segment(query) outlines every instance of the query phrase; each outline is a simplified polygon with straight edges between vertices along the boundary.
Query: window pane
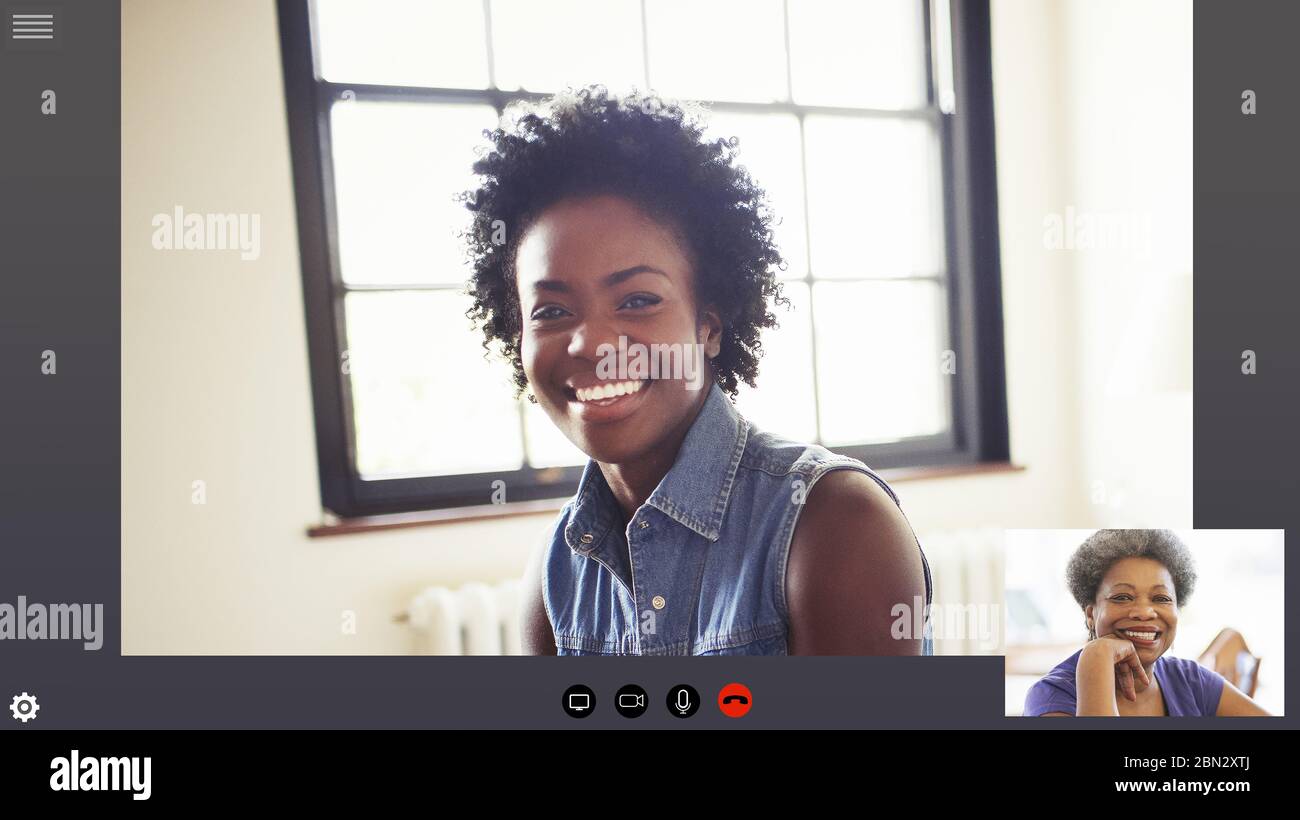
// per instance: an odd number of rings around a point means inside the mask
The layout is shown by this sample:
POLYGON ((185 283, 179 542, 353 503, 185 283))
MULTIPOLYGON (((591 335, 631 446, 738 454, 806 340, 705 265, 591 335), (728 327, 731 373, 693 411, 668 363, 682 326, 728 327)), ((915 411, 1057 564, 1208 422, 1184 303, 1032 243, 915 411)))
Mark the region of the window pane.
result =
POLYGON ((737 404, 741 413, 761 428, 799 441, 812 442, 816 437, 816 411, 813 398, 812 358, 807 284, 789 281, 782 286, 791 303, 791 308, 773 307, 781 327, 765 331, 762 337, 763 355, 760 360, 756 390, 741 383, 737 404))
POLYGON ((802 278, 807 271, 807 247, 805 227, 801 159, 801 137, 797 118, 791 114, 740 114, 714 111, 710 115, 709 138, 739 137, 738 161, 747 168, 757 184, 767 192, 770 204, 780 223, 774 229, 775 239, 789 267, 780 276, 787 278, 802 278))
POLYGON ((809 116, 805 121, 812 273, 816 277, 937 275, 942 272, 943 243, 938 141, 933 129, 928 122, 833 116, 809 116))
POLYGON ((485 28, 481 0, 441 0, 436 4, 421 0, 315 0, 316 20, 320 46, 319 64, 322 77, 331 82, 466 88, 485 88, 488 82, 485 28))
POLYGON ((347 347, 356 428, 357 468, 364 478, 395 474, 441 475, 518 469, 522 463, 522 445, 517 406, 510 384, 508 366, 484 361, 480 335, 472 331, 465 314, 469 298, 452 290, 418 292, 352 292, 346 296, 347 347))
POLYGON ((473 148, 483 141, 480 131, 497 126, 497 116, 492 106, 349 101, 332 106, 333 150, 340 256, 343 279, 349 283, 458 283, 467 280, 469 271, 464 259, 464 244, 455 233, 468 227, 472 216, 463 203, 454 201, 453 195, 475 187, 473 148))
POLYGON ((595 83, 603 83, 613 92, 624 93, 633 86, 644 87, 640 5, 636 0, 550 0, 544 3, 533 0, 492 0, 492 29, 496 84, 500 89, 552 92, 568 86, 580 87, 595 83))
POLYGON ((944 289, 933 282, 881 282, 815 283, 814 296, 822 436, 827 446, 881 442, 938 433, 948 428, 948 379, 943 370, 942 352, 946 347, 944 289))
POLYGON ((651 87, 664 95, 687 99, 763 102, 787 100, 783 10, 782 0, 645 0, 651 87))
POLYGON ((921 1, 917 0, 801 0, 789 3, 792 92, 795 101, 800 104, 893 109, 918 108, 926 105, 926 55, 921 1))
POLYGON ((589 458, 567 439, 558 429, 540 406, 523 400, 526 416, 529 463, 535 467, 551 467, 585 465, 589 458))

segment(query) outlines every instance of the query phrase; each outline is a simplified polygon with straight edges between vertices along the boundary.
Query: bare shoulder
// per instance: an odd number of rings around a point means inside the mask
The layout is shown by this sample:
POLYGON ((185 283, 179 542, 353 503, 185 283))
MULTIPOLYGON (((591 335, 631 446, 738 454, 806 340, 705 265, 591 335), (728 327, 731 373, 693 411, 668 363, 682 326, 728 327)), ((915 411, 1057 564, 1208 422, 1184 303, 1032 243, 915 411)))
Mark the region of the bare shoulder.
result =
POLYGON ((556 655, 554 632, 545 605, 543 594, 543 564, 550 545, 544 540, 532 552, 522 580, 521 605, 521 636, 522 650, 525 655, 556 655))
POLYGON ((909 523, 890 495, 872 478, 856 470, 842 469, 832 471, 820 478, 809 491, 792 538, 790 563, 795 564, 797 551, 801 566, 806 564, 871 565, 890 559, 914 559, 920 571, 919 552, 909 523))
POLYGON ((890 495, 872 478, 856 470, 833 470, 819 479, 809 491, 791 540, 785 582, 790 621, 790 654, 920 654, 921 636, 893 634, 891 627, 898 621, 897 604, 911 608, 924 601, 925 585, 920 553, 910 525, 890 495))
POLYGON ((800 524, 810 521, 819 522, 855 517, 897 520, 906 527, 906 521, 894 500, 880 484, 867 475, 855 469, 837 469, 824 474, 809 490, 800 524))

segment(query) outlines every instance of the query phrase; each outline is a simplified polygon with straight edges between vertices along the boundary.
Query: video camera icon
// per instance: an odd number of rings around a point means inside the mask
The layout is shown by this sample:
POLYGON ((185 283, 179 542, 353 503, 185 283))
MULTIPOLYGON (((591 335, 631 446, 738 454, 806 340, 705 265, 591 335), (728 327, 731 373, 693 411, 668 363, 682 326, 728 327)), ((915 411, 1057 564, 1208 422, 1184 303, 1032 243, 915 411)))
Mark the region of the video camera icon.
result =
POLYGON ((626 718, 638 718, 646 711, 646 691, 636 684, 628 684, 617 691, 615 706, 617 711, 626 718))

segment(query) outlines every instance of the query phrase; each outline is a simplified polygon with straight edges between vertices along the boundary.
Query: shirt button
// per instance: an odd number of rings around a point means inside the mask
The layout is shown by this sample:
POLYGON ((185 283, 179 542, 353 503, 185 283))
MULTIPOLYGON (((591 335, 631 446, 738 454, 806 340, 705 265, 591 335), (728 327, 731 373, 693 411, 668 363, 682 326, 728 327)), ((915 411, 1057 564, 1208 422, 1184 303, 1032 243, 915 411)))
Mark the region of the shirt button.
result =
POLYGON ((652 600, 653 607, 657 610, 662 610, 666 606, 666 602, 665 597, 656 595, 652 600))
POLYGON ((642 520, 639 522, 639 526, 642 530, 643 529, 650 527, 648 521, 642 520))
POLYGON ((590 533, 585 533, 580 536, 580 541, 585 544, 590 544, 594 540, 594 536, 590 533))

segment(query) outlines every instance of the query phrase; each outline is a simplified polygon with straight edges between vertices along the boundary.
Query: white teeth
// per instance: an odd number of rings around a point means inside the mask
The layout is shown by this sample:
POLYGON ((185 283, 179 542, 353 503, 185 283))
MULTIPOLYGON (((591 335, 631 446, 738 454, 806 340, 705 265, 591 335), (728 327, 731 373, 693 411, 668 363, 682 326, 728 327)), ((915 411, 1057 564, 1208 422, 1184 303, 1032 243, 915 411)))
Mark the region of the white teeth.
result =
POLYGON ((608 382, 594 387, 574 389, 576 397, 580 402, 598 401, 637 392, 642 388, 644 381, 624 381, 622 382, 608 382))
POLYGON ((1124 634, 1138 639, 1151 641, 1155 639, 1156 635, 1155 631, 1124 630, 1124 634))

